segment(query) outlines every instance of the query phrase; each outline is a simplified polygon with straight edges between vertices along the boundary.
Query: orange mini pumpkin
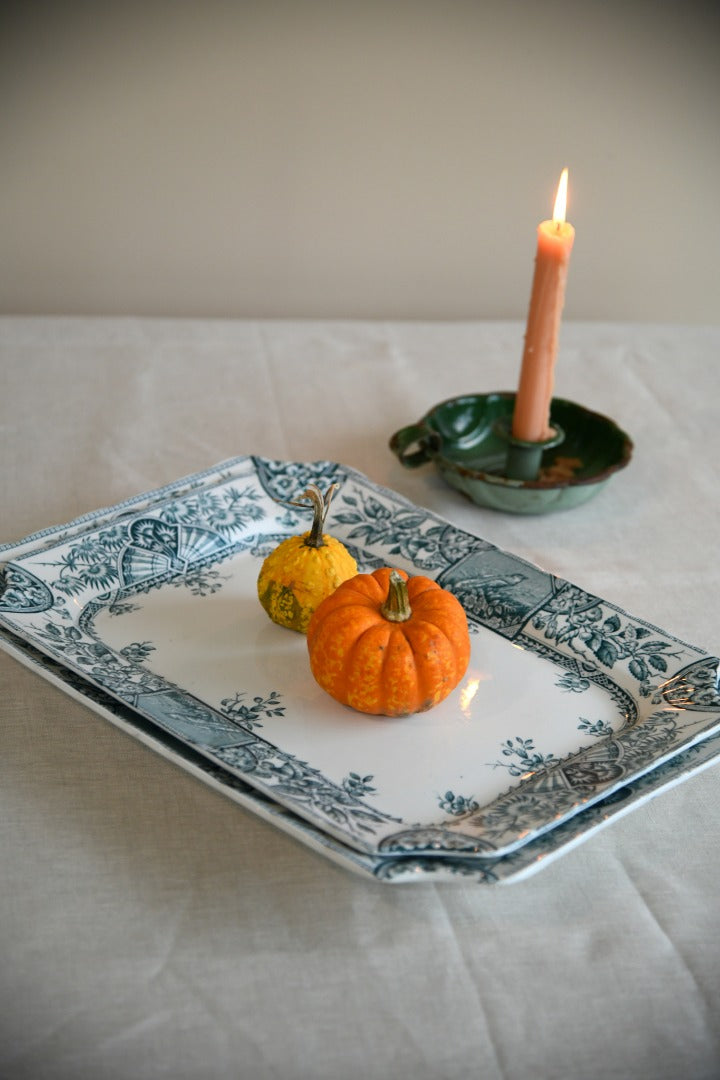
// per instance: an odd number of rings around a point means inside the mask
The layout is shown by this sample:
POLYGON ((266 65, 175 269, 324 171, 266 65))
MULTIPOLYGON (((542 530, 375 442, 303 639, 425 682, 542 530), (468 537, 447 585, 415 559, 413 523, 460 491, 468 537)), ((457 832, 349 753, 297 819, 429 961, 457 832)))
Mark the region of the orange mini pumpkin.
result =
POLYGON ((369 574, 359 574, 340 585, 333 594, 322 601, 309 622, 307 638, 311 670, 317 682, 332 698, 361 712, 391 716, 401 716, 429 709, 441 701, 455 688, 467 669, 470 655, 470 639, 465 612, 456 597, 425 576, 408 577, 404 572, 386 567, 369 574))

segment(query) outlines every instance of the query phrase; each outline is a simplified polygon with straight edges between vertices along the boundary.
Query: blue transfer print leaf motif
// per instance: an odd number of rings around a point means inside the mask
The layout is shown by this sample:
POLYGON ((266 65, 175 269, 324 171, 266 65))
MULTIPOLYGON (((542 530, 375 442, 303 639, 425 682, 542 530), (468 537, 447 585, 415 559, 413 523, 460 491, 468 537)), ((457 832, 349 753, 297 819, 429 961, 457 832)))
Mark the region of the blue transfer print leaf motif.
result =
POLYGON ((544 631, 546 638, 560 645, 566 644, 579 655, 591 654, 604 666, 611 669, 617 664, 626 662, 631 675, 642 684, 648 681, 652 673, 665 673, 668 669, 668 659, 679 660, 683 650, 673 650, 672 643, 653 637, 652 630, 628 620, 624 622, 616 612, 606 616, 604 606, 597 603, 577 609, 573 601, 586 604, 587 597, 573 589, 565 591, 565 605, 549 614, 542 612, 533 621, 534 628, 544 631), (563 623, 560 618, 561 613, 567 620, 563 623))
POLYGON ((438 797, 439 808, 450 815, 459 816, 479 810, 479 805, 475 799, 471 796, 455 795, 452 790, 447 790, 444 795, 438 797))
POLYGON ((220 711, 229 719, 248 730, 263 727, 260 716, 271 717, 283 716, 285 712, 285 706, 281 704, 280 694, 273 690, 266 699, 259 696, 254 697, 252 705, 246 705, 243 699, 247 696, 244 691, 237 691, 233 698, 222 699, 220 711))
POLYGON ((36 627, 38 638, 46 642, 53 655, 66 659, 77 666, 86 675, 96 680, 107 689, 127 699, 131 699, 140 693, 151 693, 165 688, 164 681, 142 666, 141 662, 153 647, 149 642, 135 643, 125 647, 129 652, 122 651, 117 654, 95 638, 85 636, 75 625, 61 626, 48 622, 44 626, 36 627))
POLYGON ((229 486, 219 493, 203 492, 187 495, 156 511, 134 519, 129 524, 121 522, 80 538, 51 563, 58 573, 53 587, 64 596, 76 597, 89 588, 108 590, 183 572, 186 579, 181 583, 198 595, 208 595, 221 587, 221 580, 216 571, 202 573, 199 567, 194 572, 192 566, 224 554, 230 541, 241 542, 243 530, 266 516, 260 501, 262 496, 255 486, 229 486))
POLYGON ((150 642, 145 641, 143 642, 133 642, 120 649, 120 655, 126 659, 133 663, 141 663, 155 650, 155 646, 150 642))
POLYGON ((228 580, 228 575, 221 575, 217 569, 195 568, 190 570, 172 583, 177 588, 187 588, 192 595, 202 597, 213 594, 220 590, 224 582, 228 580))
POLYGON ((385 555, 398 555, 412 562, 417 568, 428 570, 447 567, 467 554, 477 546, 476 539, 445 524, 432 524, 423 531, 422 527, 428 520, 428 515, 410 507, 390 507, 374 495, 368 494, 358 489, 354 495, 343 492, 341 499, 344 509, 337 510, 334 516, 336 521, 348 527, 347 536, 349 540, 369 546, 383 546, 385 555))
POLYGON ((547 770, 547 768, 556 765, 558 761, 554 754, 550 753, 544 755, 535 749, 533 739, 523 739, 518 736, 514 740, 509 739, 500 744, 503 757, 514 759, 508 762, 499 760, 490 764, 507 769, 511 776, 519 777, 547 770))
POLYGON ((362 802, 362 795, 375 792, 368 786, 372 777, 352 773, 339 785, 325 778, 320 771, 291 754, 281 751, 258 739, 254 742, 243 745, 219 748, 217 756, 231 766, 267 782, 274 794, 280 794, 298 806, 311 809, 336 826, 349 830, 353 835, 374 833, 379 825, 396 819, 362 802))
POLYGON ((587 678, 572 672, 565 672, 555 683, 556 687, 566 692, 582 693, 588 690, 591 685, 591 681, 587 678))
POLYGON ((220 495, 206 491, 163 510, 161 514, 163 520, 185 524, 204 524, 222 534, 231 534, 253 522, 261 520, 265 515, 262 507, 258 504, 262 494, 250 485, 240 490, 234 487, 225 488, 220 495))
POLYGON ((341 786, 347 793, 353 796, 360 797, 369 794, 376 794, 376 789, 370 785, 370 781, 374 778, 372 774, 361 776, 357 773, 351 772, 343 780, 341 786))
POLYGON ((600 720, 593 722, 580 716, 578 726, 578 730, 586 733, 595 737, 608 737, 614 734, 612 727, 606 721, 600 720))

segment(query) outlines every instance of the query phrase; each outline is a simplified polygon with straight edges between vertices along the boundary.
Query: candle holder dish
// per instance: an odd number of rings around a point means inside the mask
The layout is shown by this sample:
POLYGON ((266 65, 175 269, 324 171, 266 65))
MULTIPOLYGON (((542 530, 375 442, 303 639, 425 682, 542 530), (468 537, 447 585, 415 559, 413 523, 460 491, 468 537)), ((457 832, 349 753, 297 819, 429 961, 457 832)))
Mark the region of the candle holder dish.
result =
POLYGON ((487 394, 467 394, 435 404, 419 421, 397 431, 390 439, 390 448, 404 466, 413 469, 432 461, 445 481, 480 506, 520 514, 539 514, 571 508, 582 504, 600 491, 612 474, 628 465, 634 448, 630 437, 608 418, 565 399, 553 398, 550 411, 551 438, 537 444, 514 439, 510 430, 516 394, 507 391, 487 394))

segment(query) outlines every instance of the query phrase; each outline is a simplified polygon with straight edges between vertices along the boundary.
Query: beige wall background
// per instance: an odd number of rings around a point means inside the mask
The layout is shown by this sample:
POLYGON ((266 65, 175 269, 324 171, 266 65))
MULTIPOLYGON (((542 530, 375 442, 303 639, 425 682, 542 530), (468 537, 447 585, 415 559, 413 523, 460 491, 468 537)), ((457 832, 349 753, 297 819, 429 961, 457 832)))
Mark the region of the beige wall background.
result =
POLYGON ((6 313, 130 314, 245 317, 524 318, 529 296, 537 223, 550 214, 560 169, 570 167, 570 218, 577 232, 567 294, 567 318, 720 323, 720 4, 534 0, 337 0, 84 3, 4 4, 0 30, 0 236, 0 310, 6 313))

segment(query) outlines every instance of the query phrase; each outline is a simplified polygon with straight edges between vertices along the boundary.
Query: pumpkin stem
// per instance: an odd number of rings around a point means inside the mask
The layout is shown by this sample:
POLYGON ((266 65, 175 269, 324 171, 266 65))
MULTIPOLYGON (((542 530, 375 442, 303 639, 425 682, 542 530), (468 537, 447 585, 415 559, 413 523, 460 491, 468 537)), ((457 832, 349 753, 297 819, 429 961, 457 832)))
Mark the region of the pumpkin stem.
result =
MULTIPOLYGON (((318 548, 324 546, 323 531, 331 500, 339 486, 339 483, 331 483, 324 495, 316 484, 310 484, 307 490, 300 496, 300 500, 310 500, 313 511, 313 522, 309 533, 305 541, 305 546, 318 548)), ((307 509, 306 503, 296 500, 289 500, 287 504, 307 509)))
POLYGON ((389 589, 388 596, 381 608, 381 614, 388 620, 394 622, 403 622, 410 618, 412 611, 410 605, 407 584, 403 578, 396 570, 392 570, 389 579, 389 589))

